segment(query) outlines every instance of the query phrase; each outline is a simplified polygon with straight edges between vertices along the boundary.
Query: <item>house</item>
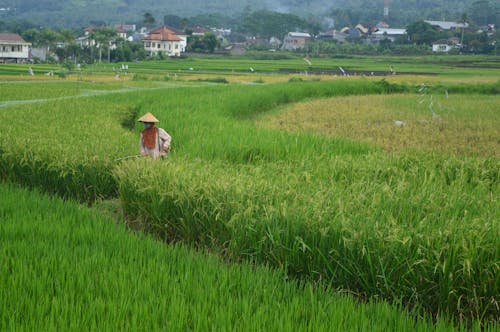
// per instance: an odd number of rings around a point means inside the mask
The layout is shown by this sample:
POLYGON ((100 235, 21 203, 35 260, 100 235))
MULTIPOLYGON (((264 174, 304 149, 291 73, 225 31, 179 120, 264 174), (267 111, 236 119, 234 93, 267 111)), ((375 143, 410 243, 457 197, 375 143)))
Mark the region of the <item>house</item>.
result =
POLYGON ((359 32, 363 35, 365 35, 369 33, 370 29, 366 27, 365 27, 361 24, 357 24, 355 27, 355 29, 359 30, 359 32))
POLYGON ((211 30, 200 26, 195 26, 197 27, 193 27, 186 29, 189 30, 193 33, 191 33, 192 36, 196 36, 203 37, 206 33, 211 32, 211 30))
POLYGON ((150 55, 156 55, 160 53, 170 56, 180 56, 181 53, 184 53, 187 45, 187 35, 183 32, 181 32, 173 28, 164 26, 151 31, 147 36, 143 38, 143 42, 146 52, 150 55))
POLYGON ((311 38, 311 36, 309 33, 295 32, 289 32, 285 37, 283 42, 282 49, 287 50, 294 50, 304 48, 307 43, 311 38))
POLYGON ((462 29, 462 28, 467 29, 470 25, 467 23, 452 22, 446 21, 434 21, 426 20, 423 22, 425 22, 437 28, 442 31, 443 30, 462 29))
MULTIPOLYGON (((320 33, 317 37, 318 40, 329 40, 336 41, 341 43, 346 41, 346 39, 349 35, 349 34, 345 32, 341 32, 334 29, 324 32, 320 33)), ((343 30, 345 31, 349 31, 348 27, 347 30, 343 30)))
POLYGON ((118 37, 124 40, 127 40, 127 30, 125 30, 125 29, 121 27, 119 27, 115 28, 115 29, 118 37))
POLYGON ((381 21, 376 24, 376 28, 381 29, 379 28, 383 28, 385 29, 390 27, 390 26, 387 22, 383 21, 381 21))
POLYGON ((136 31, 136 25, 134 24, 115 24, 114 28, 117 30, 120 29, 124 30, 126 32, 132 32, 132 33, 136 31))
MULTIPOLYGON (((75 43, 76 43, 82 48, 86 48, 95 46, 99 47, 98 43, 93 39, 91 37, 91 32, 100 27, 90 26, 84 29, 84 36, 79 37, 75 39, 75 43)), ((127 36, 128 31, 133 31, 125 29, 131 26, 124 25, 116 25, 113 29, 115 30, 118 38, 125 40, 132 41, 132 38, 127 36)), ((116 45, 114 41, 110 41, 109 45, 111 49, 116 49, 116 45)), ((135 25, 132 26, 135 30, 135 25)))
POLYGON ((374 32, 373 31, 370 38, 374 41, 379 41, 384 39, 388 39, 393 42, 399 37, 403 37, 407 35, 406 29, 386 28, 376 28, 374 32))
POLYGON ((29 60, 29 55, 31 43, 25 42, 20 35, 13 33, 0 33, 0 62, 4 63, 9 62, 21 63, 29 60))
POLYGON ((269 44, 272 49, 279 49, 282 43, 281 40, 273 36, 269 40, 269 44))
POLYGON ((442 39, 436 41, 432 43, 432 51, 435 52, 440 52, 447 53, 453 49, 457 49, 457 45, 454 40, 446 39, 442 39))
POLYGON ((79 45, 81 49, 82 48, 86 48, 91 47, 96 45, 96 41, 90 38, 90 33, 98 27, 94 26, 90 26, 84 29, 84 36, 78 37, 75 39, 75 43, 79 45))

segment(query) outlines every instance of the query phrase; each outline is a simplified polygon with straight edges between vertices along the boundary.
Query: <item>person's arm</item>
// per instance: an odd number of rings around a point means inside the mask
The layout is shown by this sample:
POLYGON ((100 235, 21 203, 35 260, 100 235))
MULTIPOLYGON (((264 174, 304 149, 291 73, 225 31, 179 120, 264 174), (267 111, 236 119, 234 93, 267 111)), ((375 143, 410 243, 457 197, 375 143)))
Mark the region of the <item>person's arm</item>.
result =
POLYGON ((171 141, 171 137, 164 129, 160 128, 158 128, 158 134, 160 139, 162 143, 161 150, 161 152, 167 153, 170 149, 171 141))

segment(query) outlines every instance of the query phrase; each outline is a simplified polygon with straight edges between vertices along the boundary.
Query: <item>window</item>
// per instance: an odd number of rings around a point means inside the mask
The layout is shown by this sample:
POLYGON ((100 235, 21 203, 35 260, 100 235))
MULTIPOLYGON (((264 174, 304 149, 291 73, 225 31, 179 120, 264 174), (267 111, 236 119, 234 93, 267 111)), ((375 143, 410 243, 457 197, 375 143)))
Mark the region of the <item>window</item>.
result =
POLYGON ((161 48, 161 44, 159 42, 157 45, 158 50, 159 49, 161 48))
POLYGON ((176 50, 180 47, 179 46, 178 44, 175 44, 175 48, 176 50))

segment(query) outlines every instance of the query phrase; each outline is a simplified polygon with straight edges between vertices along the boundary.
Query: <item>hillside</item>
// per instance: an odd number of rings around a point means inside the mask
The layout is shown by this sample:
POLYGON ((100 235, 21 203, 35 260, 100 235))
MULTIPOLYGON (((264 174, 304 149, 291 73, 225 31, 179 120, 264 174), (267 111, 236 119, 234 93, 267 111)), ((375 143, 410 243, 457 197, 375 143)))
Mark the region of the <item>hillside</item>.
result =
MULTIPOLYGON (((151 0, 69 0, 65 1, 45 0, 0 0, 0 21, 25 21, 37 26, 66 27, 81 27, 97 22, 103 22, 107 24, 118 23, 141 23, 144 13, 148 12, 153 14, 157 23, 162 23, 164 15, 175 15, 180 17, 191 18, 197 15, 216 13, 226 16, 233 17, 243 12, 253 11, 263 9, 294 14, 324 23, 327 27, 356 23, 365 20, 374 21, 383 19, 383 12, 384 0, 369 1, 365 0, 336 0, 332 1, 322 0, 216 0, 208 1, 196 0, 176 1, 168 0, 160 2, 151 0)), ((463 13, 467 13, 469 17, 479 23, 498 23, 498 4, 491 0, 390 0, 390 24, 402 26, 412 20, 419 19, 435 19, 458 20, 463 13)))

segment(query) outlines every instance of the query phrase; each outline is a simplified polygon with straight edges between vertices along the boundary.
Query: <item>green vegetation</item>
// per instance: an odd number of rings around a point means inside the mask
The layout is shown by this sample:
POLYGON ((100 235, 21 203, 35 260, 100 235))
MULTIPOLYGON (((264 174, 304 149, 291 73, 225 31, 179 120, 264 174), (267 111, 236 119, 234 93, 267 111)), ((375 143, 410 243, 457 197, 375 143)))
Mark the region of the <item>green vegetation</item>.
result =
MULTIPOLYGON (((97 25, 107 22, 126 22, 146 25, 161 24, 162 20, 168 23, 187 24, 191 26, 208 24, 214 26, 235 28, 245 22, 244 18, 251 18, 253 13, 261 9, 277 11, 271 16, 276 22, 283 16, 303 27, 305 22, 324 22, 324 28, 334 23, 336 28, 347 26, 352 27, 361 22, 377 22, 383 19, 383 2, 372 2, 364 0, 345 0, 333 2, 325 0, 296 0, 292 1, 276 0, 269 1, 261 0, 247 1, 213 0, 209 2, 198 0, 165 4, 148 0, 119 2, 112 0, 104 0, 98 3, 85 0, 69 0, 62 3, 49 0, 42 1, 26 0, 16 4, 16 10, 5 11, 1 14, 6 26, 12 20, 30 22, 23 25, 62 27, 80 27, 92 24, 97 25), (293 15, 281 13, 290 13, 301 16, 302 20, 296 20, 293 15), (76 11, 80 15, 73 15, 76 11)), ((390 5, 390 15, 387 19, 392 26, 403 27, 416 19, 441 19, 445 17, 449 20, 459 21, 463 14, 467 13, 470 21, 478 25, 498 24, 498 18, 495 14, 499 6, 493 0, 438 0, 434 1, 410 0, 391 0, 390 5)), ((9 2, 3 2, 2 7, 9 7, 9 2)))
MULTIPOLYGON (((293 103, 356 95, 358 100, 384 100, 398 108, 405 93, 420 98, 420 87, 366 78, 340 78, 329 82, 300 81, 260 85, 207 84, 200 81, 181 87, 173 82, 141 80, 126 82, 144 86, 125 92, 121 82, 95 84, 111 85, 106 94, 15 105, 6 103, 0 110, 0 178, 89 203, 101 198, 118 197, 126 217, 143 224, 143 228, 167 240, 187 243, 197 248, 210 250, 231 262, 249 262, 276 267, 302 282, 311 281, 355 295, 360 300, 384 299, 411 309, 413 313, 454 319, 459 329, 483 325, 492 329, 498 329, 500 209, 500 161, 495 153, 469 154, 433 150, 390 153, 346 134, 331 138, 312 133, 295 133, 261 128, 254 123, 260 116, 293 103), (115 160, 120 157, 137 154, 139 126, 135 121, 139 115, 151 111, 173 138, 173 150, 166 161, 158 162, 143 159, 115 160)), ((457 123, 471 119, 495 125, 500 115, 494 106, 498 99, 498 83, 477 85, 441 82, 427 85, 427 93, 459 92, 465 108, 457 112, 457 123), (481 110, 467 113, 467 107, 481 110)), ((131 73, 148 76, 159 62, 130 65, 131 73)), ((431 119, 430 112, 418 109, 419 103, 413 102, 415 110, 406 102, 407 109, 431 119)), ((201 71, 210 71, 221 63, 199 61, 201 71)), ((226 65, 226 73, 234 66, 248 66, 248 59, 226 65)), ((407 66, 422 70, 421 65, 402 58, 407 66)), ((459 79, 477 79, 466 69, 459 79)), ((12 99, 24 93, 13 88, 10 93, 12 99)), ((270 62, 268 68, 276 70, 280 64, 270 62)), ((445 64, 436 64, 436 68, 445 72, 445 64)), ((366 67, 380 66, 376 59, 366 67)), ((101 65, 103 77, 109 68, 101 65)), ((71 87, 75 82, 57 83, 71 87)), ((68 97, 77 92, 69 88, 68 97)), ((21 83, 28 87, 37 83, 21 83)), ((497 74, 490 69, 490 78, 497 74)))
MULTIPOLYGON (((352 297, 334 294, 329 290, 316 289, 311 285, 289 281, 283 273, 264 268, 241 265, 227 266, 215 256, 197 253, 180 246, 167 246, 143 235, 127 231, 125 227, 106 218, 97 216, 94 211, 75 204, 18 189, 8 185, 0 185, 0 237, 2 241, 0 248, 0 323, 3 330, 114 330, 122 328, 129 330, 236 330, 240 331, 273 330, 291 331, 372 330, 404 330, 427 331, 434 328, 428 320, 416 322, 402 311, 383 303, 358 304, 352 297)), ((452 331, 451 325, 441 320, 437 326, 437 331, 452 331)))
MULTIPOLYGON (((360 76, 383 75, 392 78, 391 68, 398 75, 428 75, 453 78, 479 78, 498 82, 499 56, 438 56, 434 55, 424 56, 344 56, 328 58, 318 58, 310 59, 310 64, 299 55, 293 57, 280 55, 276 52, 260 52, 244 57, 222 57, 218 56, 190 57, 183 59, 169 59, 161 61, 133 62, 128 64, 128 71, 119 73, 123 79, 139 74, 163 79, 167 74, 186 75, 209 73, 219 75, 238 75, 242 74, 275 76, 279 74, 321 74, 342 76, 341 67, 352 76, 360 76)), ((87 65, 80 71, 65 72, 74 79, 93 80, 95 75, 105 75, 116 74, 120 64, 112 64, 103 63, 92 65, 87 65)), ((28 76, 28 65, 5 64, 0 67, 0 75, 23 75, 28 76)), ((36 79, 41 79, 42 75, 50 71, 58 71, 57 67, 50 65, 32 65, 36 79)))

